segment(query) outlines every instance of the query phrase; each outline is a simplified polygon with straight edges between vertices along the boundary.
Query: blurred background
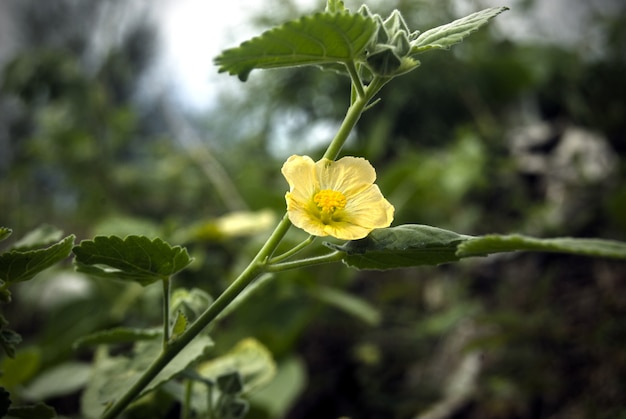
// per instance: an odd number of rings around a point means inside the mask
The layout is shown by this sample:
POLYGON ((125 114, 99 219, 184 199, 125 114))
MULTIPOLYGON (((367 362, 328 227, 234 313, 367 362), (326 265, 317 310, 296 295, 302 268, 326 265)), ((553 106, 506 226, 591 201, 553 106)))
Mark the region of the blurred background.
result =
MULTIPOLYGON (((312 68, 253 72, 247 83, 218 72, 211 60, 221 51, 286 20, 325 8, 323 0, 201 1, 0 0, 0 225, 12 228, 16 239, 41 225, 53 225, 84 240, 102 234, 144 234, 186 246, 196 259, 192 268, 176 278, 176 285, 217 295, 255 252, 284 210, 286 184, 278 169, 291 153, 320 157, 346 111, 350 80, 312 68)), ((357 272, 331 266, 280 274, 212 331, 218 355, 246 336, 255 337, 270 349, 279 368, 276 381, 250 397, 252 418, 626 418, 626 265, 622 262, 563 255, 522 253, 466 261, 453 265, 382 272, 357 272)), ((384 16, 397 7, 412 29, 426 30, 487 7, 508 5, 511 9, 449 52, 432 52, 421 56, 421 68, 388 84, 381 94, 382 101, 364 115, 343 153, 367 157, 377 169, 379 186, 396 208, 395 224, 429 224, 467 234, 520 233, 541 237, 568 236, 626 240, 626 9, 618 0, 488 0, 368 1, 371 10, 384 16)), ((92 354, 72 351, 72 343, 83 334, 118 325, 145 327, 159 324, 159 289, 138 289, 74 274, 68 262, 17 288, 5 316, 24 339, 17 354, 38 360, 13 390, 13 397, 29 402, 28 385, 41 373, 75 359, 88 362, 92 354)), ((38 394, 64 416, 79 418, 80 385, 59 394, 38 394)), ((177 404, 158 405, 161 417, 176 417, 177 404)), ((295 244, 306 236, 293 230, 286 240, 295 244)), ((158 417, 148 409, 132 417, 158 417)), ((346 0, 346 6, 355 11, 361 4, 346 0)))

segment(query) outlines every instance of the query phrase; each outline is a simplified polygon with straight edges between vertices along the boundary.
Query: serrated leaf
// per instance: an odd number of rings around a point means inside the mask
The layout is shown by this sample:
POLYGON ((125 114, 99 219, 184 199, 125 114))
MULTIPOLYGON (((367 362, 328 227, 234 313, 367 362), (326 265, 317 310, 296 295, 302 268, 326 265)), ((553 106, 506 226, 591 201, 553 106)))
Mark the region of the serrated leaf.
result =
POLYGON ((350 241, 342 245, 324 243, 327 247, 347 253, 343 260, 346 265, 359 269, 371 269, 380 270, 425 265, 437 265, 443 263, 456 261, 460 258, 456 254, 457 246, 463 241, 468 240, 471 236, 462 235, 451 231, 424 225, 407 224, 395 227, 382 229, 375 229, 364 239, 350 241))
POLYGON ((57 243, 46 248, 42 249, 24 251, 20 250, 11 250, 0 255, 0 280, 5 281, 5 287, 13 283, 29 280, 38 273, 68 257, 74 244, 74 235, 70 235, 57 243))
POLYGON ((219 67, 219 72, 227 72, 232 75, 236 75, 244 82, 253 69, 267 69, 311 65, 330 65, 357 60, 361 55, 377 29, 377 24, 373 19, 360 14, 342 13, 317 13, 289 22, 265 32, 259 36, 242 43, 239 47, 225 50, 214 61, 219 67))
POLYGON ((23 237, 12 245, 12 249, 21 251, 32 250, 46 246, 59 241, 63 236, 63 232, 59 229, 50 225, 43 225, 29 232, 23 237))
POLYGON ((116 236, 100 236, 90 240, 82 241, 79 246, 74 247, 75 263, 78 271, 96 276, 138 282, 145 286, 159 280, 165 280, 188 266, 192 261, 185 249, 179 246, 172 246, 159 238, 151 240, 144 236, 129 236, 124 239, 116 236))
POLYGON ((342 13, 347 11, 344 4, 342 0, 328 0, 326 5, 325 12, 330 13, 342 13))
POLYGON ((189 323, 187 318, 185 314, 181 311, 177 311, 173 323, 171 335, 171 339, 174 339, 182 334, 186 329, 189 323))
POLYGON ((489 254, 517 251, 537 251, 567 253, 599 257, 626 259, 626 242, 587 238, 550 238, 544 239, 529 237, 521 235, 486 235, 468 240, 460 244, 457 253, 458 257, 479 256, 485 256, 489 254))
POLYGON ((12 234, 12 230, 8 228, 4 227, 0 227, 0 241, 4 240, 10 236, 12 234))
POLYGON ((447 49, 456 44, 487 23, 493 18, 504 11, 508 10, 508 7, 492 7, 469 15, 447 24, 426 31, 419 35, 411 44, 411 54, 414 55, 432 49, 447 49))
POLYGON ((82 337, 75 342, 73 346, 76 349, 103 344, 117 344, 135 342, 143 340, 148 340, 155 339, 163 334, 160 329, 141 329, 122 327, 117 328, 101 331, 82 337))

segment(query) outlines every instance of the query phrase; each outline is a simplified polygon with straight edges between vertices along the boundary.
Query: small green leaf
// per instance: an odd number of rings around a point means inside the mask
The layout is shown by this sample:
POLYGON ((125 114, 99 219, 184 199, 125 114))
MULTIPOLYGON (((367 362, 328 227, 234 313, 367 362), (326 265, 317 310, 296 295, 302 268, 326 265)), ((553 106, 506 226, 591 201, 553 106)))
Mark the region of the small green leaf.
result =
POLYGON ((29 280, 35 276, 36 274, 68 257, 74 244, 74 236, 71 235, 55 244, 43 249, 22 251, 23 250, 11 250, 0 255, 0 280, 4 281, 6 286, 18 282, 29 280))
POLYGON ((486 235, 468 240, 460 244, 457 253, 458 257, 479 256, 485 256, 489 254, 516 251, 533 251, 556 252, 609 258, 626 259, 626 242, 599 239, 583 238, 550 238, 546 239, 534 238, 521 235, 486 235))
POLYGON ((12 232, 12 230, 8 228, 4 227, 0 227, 0 241, 4 240, 10 236, 12 232))
MULTIPOLYGON (((331 66, 338 63, 345 63, 358 60, 377 29, 377 24, 372 18, 357 14, 343 13, 319 13, 303 17, 297 20, 287 22, 243 43, 238 47, 223 51, 215 60, 220 72, 227 72, 232 75, 237 75, 244 82, 253 69, 268 69, 310 65, 331 66)), ((337 2, 332 2, 330 7, 337 11, 340 7, 337 2)))
POLYGON ((129 343, 138 341, 155 339, 161 335, 161 329, 141 329, 122 327, 97 332, 83 337, 77 340, 73 346, 76 349, 103 344, 116 344, 129 343))
POLYGON ((171 246, 159 238, 151 240, 143 236, 129 236, 124 239, 114 236, 100 236, 90 240, 85 240, 73 249, 77 270, 95 276, 140 282, 144 286, 159 280, 165 280, 188 266, 192 261, 185 249, 179 246, 171 246))
POLYGON ((414 55, 432 49, 447 49, 456 44, 487 23, 493 18, 504 11, 508 10, 508 7, 491 7, 446 24, 426 31, 419 35, 411 44, 411 54, 414 55))
POLYGON ((191 322, 195 321, 199 315, 205 311, 213 301, 210 295, 205 291, 198 288, 193 288, 189 290, 182 288, 178 288, 171 294, 171 314, 175 315, 175 313, 180 312, 191 322))
POLYGON ((326 5, 325 12, 330 13, 342 13, 347 11, 342 0, 328 0, 326 5))
POLYGON ((366 238, 348 242, 342 245, 324 243, 326 246, 346 253, 344 263, 351 267, 359 269, 375 269, 380 270, 423 265, 437 265, 443 263, 456 261, 460 258, 456 254, 457 245, 471 237, 431 226, 408 224, 390 228, 373 230, 366 238))
POLYGON ((185 314, 181 311, 177 311, 173 324, 172 329, 171 335, 171 339, 174 339, 181 335, 185 331, 187 327, 189 322, 185 314))

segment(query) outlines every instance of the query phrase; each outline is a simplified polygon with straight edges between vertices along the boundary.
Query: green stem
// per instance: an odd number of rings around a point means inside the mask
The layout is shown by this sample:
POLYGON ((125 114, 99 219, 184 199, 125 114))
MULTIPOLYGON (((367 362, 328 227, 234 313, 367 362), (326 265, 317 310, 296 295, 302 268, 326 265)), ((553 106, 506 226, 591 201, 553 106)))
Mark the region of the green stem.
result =
MULTIPOLYGON (((233 282, 205 311, 183 334, 165 345, 160 354, 121 398, 116 401, 103 415, 102 419, 111 419, 117 417, 141 392, 176 355, 199 334, 256 278, 264 272, 274 272, 341 260, 341 251, 318 257, 273 265, 267 263, 292 224, 286 213, 270 237, 247 267, 233 282)), ((324 158, 335 160, 339 154, 346 140, 374 95, 391 79, 387 78, 375 77, 369 85, 364 89, 364 96, 358 96, 349 108, 343 121, 335 137, 324 154, 324 158)), ((169 324, 165 324, 168 329, 169 336, 169 324)))
POLYGON ((170 278, 162 280, 163 292, 163 332, 162 345, 163 351, 167 349, 168 344, 170 336, 170 323, 169 319, 170 303, 170 278))
POLYGON ((306 247, 310 245, 315 240, 315 236, 311 235, 305 240, 299 244, 290 249, 284 253, 273 258, 269 260, 269 264, 274 264, 281 261, 286 259, 298 253, 306 247))
POLYGON ((111 408, 105 411, 102 417, 106 419, 111 419, 116 417, 127 407, 168 363, 207 326, 240 294, 243 289, 265 270, 267 261, 291 226, 286 213, 270 237, 252 261, 240 275, 231 284, 184 333, 174 340, 169 342, 167 346, 123 396, 114 403, 111 408))
POLYGON ((184 395, 184 401, 181 408, 181 419, 189 419, 191 416, 191 404, 193 385, 193 380, 187 379, 185 384, 184 395))
POLYGON ((269 272, 278 272, 311 266, 316 265, 328 263, 335 262, 342 260, 344 256, 344 252, 336 251, 331 253, 323 255, 299 260, 268 265, 266 269, 268 273, 269 272))
POLYGON ((334 161, 338 156, 342 148, 350 133, 360 118, 366 107, 370 101, 374 96, 389 80, 388 78, 375 77, 365 90, 363 96, 359 95, 349 108, 343 121, 337 133, 325 153, 323 157, 334 161))
POLYGON ((352 84, 356 91, 359 97, 361 98, 365 97, 365 93, 362 82, 359 76, 357 68, 354 62, 355 61, 351 61, 347 63, 346 62, 346 66, 352 81, 352 84))

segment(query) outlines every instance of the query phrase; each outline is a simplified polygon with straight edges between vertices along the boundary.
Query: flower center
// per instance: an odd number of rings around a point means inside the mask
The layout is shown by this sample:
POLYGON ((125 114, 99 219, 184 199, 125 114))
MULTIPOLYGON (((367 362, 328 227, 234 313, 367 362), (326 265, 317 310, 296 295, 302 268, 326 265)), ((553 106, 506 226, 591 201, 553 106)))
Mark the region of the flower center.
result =
POLYGON ((341 192, 329 189, 325 189, 320 191, 314 195, 313 199, 318 208, 324 213, 328 214, 333 213, 337 210, 345 208, 347 201, 345 196, 341 192))

